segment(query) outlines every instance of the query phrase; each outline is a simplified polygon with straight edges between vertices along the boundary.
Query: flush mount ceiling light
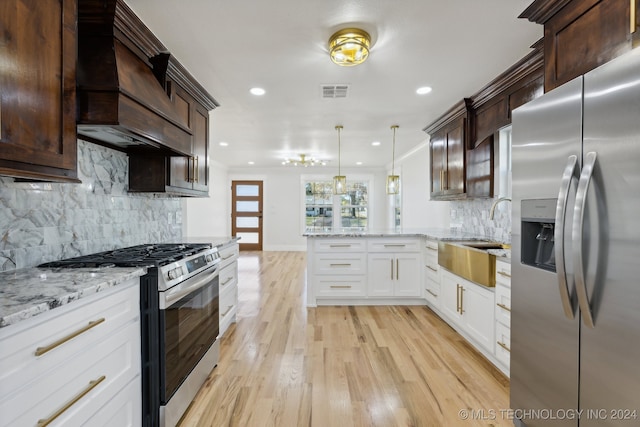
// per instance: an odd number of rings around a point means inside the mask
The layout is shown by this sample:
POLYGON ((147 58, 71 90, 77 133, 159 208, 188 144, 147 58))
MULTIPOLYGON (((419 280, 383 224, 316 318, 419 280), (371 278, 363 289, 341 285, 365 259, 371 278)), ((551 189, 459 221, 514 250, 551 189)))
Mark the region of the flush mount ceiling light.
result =
POLYGON ((340 158, 341 146, 340 133, 343 128, 343 125, 336 125, 335 128, 338 134, 338 175, 333 177, 333 193, 336 195, 341 195, 346 193, 346 176, 342 176, 340 168, 341 164, 341 156, 340 158))
POLYGON ((308 157, 304 154, 300 154, 298 159, 285 159, 282 163, 283 165, 296 166, 302 166, 306 167, 319 165, 326 166, 326 161, 319 160, 312 157, 308 157))
POLYGON ((339 31, 332 35, 329 40, 329 50, 332 61, 338 65, 343 66, 354 66, 363 63, 367 58, 369 54, 370 43, 371 37, 366 31, 355 28, 347 28, 339 31))
POLYGON ((393 131, 392 157, 392 171, 391 175, 387 176, 386 189, 387 194, 391 195, 398 194, 400 181, 399 180, 399 176, 394 174, 395 158, 395 140, 396 130, 400 127, 397 125, 392 125, 391 128, 393 131))

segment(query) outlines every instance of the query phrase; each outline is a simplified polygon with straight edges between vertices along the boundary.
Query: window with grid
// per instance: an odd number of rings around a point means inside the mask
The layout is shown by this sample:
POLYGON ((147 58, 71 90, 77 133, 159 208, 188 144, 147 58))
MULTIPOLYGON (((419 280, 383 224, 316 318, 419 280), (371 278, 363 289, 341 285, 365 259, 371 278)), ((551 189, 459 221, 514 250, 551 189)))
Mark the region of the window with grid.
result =
POLYGON ((368 223, 368 205, 369 201, 368 188, 368 181, 357 181, 347 182, 347 192, 343 195, 333 195, 333 180, 315 180, 305 182, 305 226, 308 231, 318 231, 330 229, 334 227, 361 230, 367 229, 368 223))

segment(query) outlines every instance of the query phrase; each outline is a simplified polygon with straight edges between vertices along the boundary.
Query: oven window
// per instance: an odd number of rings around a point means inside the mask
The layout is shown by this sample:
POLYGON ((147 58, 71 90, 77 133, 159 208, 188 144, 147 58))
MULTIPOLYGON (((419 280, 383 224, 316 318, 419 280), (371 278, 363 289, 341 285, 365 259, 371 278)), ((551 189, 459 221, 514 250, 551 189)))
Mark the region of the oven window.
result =
POLYGON ((219 332, 219 305, 218 276, 216 275, 208 284, 188 295, 162 311, 164 335, 163 337, 164 357, 161 368, 164 373, 164 385, 161 401, 165 404, 215 341, 219 332))

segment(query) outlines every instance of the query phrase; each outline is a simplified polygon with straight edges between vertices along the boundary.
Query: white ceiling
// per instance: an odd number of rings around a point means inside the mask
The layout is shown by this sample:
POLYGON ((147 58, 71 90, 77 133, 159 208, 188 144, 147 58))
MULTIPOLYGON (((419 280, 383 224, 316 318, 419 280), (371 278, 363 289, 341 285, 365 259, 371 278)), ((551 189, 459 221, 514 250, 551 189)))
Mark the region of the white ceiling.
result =
POLYGON ((212 112, 212 159, 230 167, 260 167, 279 166, 284 158, 302 154, 328 160, 330 166, 337 166, 337 136, 334 125, 342 124, 342 166, 381 167, 389 164, 391 159, 392 123, 400 126, 396 135, 396 157, 409 151, 428 136, 421 130, 460 100, 473 94, 495 77, 530 52, 530 46, 542 36, 542 27, 517 17, 533 0, 187 0, 125 0, 170 51, 222 105, 212 112), (359 27, 371 33, 373 45, 367 62, 355 67, 339 67, 329 60, 327 41, 334 32, 348 26, 359 27), (349 84, 349 96, 345 99, 321 99, 322 84, 349 84), (420 86, 432 86, 431 94, 419 96, 415 91, 420 86), (256 86, 267 90, 260 98, 250 94, 249 89, 256 86), (380 147, 371 146, 372 141, 381 141, 380 147), (220 147, 219 142, 228 142, 228 147, 220 147))

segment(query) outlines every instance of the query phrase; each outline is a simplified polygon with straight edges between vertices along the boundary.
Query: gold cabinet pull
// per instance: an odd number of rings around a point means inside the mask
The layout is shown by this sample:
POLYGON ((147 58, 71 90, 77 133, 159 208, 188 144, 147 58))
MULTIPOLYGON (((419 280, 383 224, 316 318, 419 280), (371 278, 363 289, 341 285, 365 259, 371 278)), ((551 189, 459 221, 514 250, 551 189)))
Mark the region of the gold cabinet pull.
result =
POLYGON ((194 169, 194 179, 197 184, 199 181, 199 157, 197 156, 195 156, 194 169))
POLYGON ((426 267, 435 272, 439 271, 435 268, 428 265, 426 267))
POLYGON ((498 271, 498 275, 499 274, 505 277, 510 278, 511 278, 511 275, 502 271, 498 271))
POLYGON ((461 315, 464 313, 463 302, 463 298, 464 292, 465 290, 463 286, 460 286, 460 313, 461 315))
POLYGON ((219 316, 224 317, 233 309, 234 305, 230 306, 229 306, 227 310, 219 316))
POLYGON ((387 247, 404 247, 407 245, 405 244, 384 244, 385 249, 387 247))
POLYGON ((221 283, 221 286, 225 286, 228 283, 233 280, 233 276, 232 276, 230 277, 229 277, 224 281, 221 283))
POLYGON ((106 318, 101 318, 94 321, 90 321, 87 325, 56 341, 46 346, 38 347, 35 352, 35 356, 40 356, 48 352, 72 339, 83 333, 104 322, 106 318))
POLYGON ((349 289, 353 286, 349 285, 330 285, 330 288, 333 289, 349 289))
POLYGON ((352 265, 349 263, 333 263, 329 265, 332 267, 348 267, 352 265))
POLYGON ((637 16, 637 0, 630 0, 630 33, 632 34, 636 32, 637 28, 636 18, 637 16))
POLYGON ((430 294, 435 297, 438 297, 438 294, 435 293, 428 289, 425 290, 430 294))
POLYGON ((57 410, 54 414, 47 418, 38 420, 37 425, 39 427, 44 427, 48 425, 70 408, 77 402, 103 381, 107 378, 103 375, 95 380, 90 381, 88 386, 74 397, 61 408, 57 410))
POLYGON ((399 280, 399 259, 396 259, 396 280, 399 280))
POLYGON ((460 312, 460 286, 461 285, 457 284, 456 297, 456 310, 459 314, 460 312))
POLYGON ((390 279, 393 280, 394 276, 394 272, 393 259, 390 260, 391 268, 391 272, 390 279))
POLYGON ((331 244, 330 247, 333 248, 346 248, 351 247, 351 244, 331 244))
POLYGON ((438 249, 436 248, 434 248, 427 246, 427 249, 432 251, 436 251, 437 253, 438 249))
POLYGON ((501 347, 508 352, 510 352, 510 348, 505 344, 499 341, 497 341, 497 344, 501 347))
POLYGON ((511 312, 511 309, 505 305, 501 303, 497 303, 497 306, 509 312, 511 312))

